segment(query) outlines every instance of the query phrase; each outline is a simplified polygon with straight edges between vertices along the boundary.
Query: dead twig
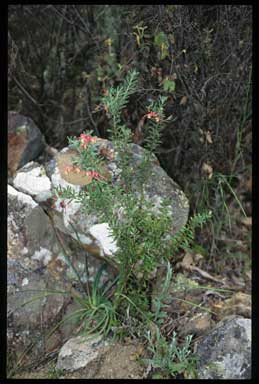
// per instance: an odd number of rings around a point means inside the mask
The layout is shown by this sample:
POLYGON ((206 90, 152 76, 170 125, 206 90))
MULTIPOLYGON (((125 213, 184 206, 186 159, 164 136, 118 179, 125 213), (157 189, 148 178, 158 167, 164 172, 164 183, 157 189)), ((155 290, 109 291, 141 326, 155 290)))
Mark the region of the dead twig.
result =
POLYGON ((188 265, 182 262, 178 262, 180 263, 177 263, 177 268, 181 267, 182 268, 187 271, 194 272, 198 272, 202 277, 206 279, 211 280, 218 283, 223 284, 222 280, 220 280, 214 277, 207 272, 203 270, 196 266, 190 265, 188 265))

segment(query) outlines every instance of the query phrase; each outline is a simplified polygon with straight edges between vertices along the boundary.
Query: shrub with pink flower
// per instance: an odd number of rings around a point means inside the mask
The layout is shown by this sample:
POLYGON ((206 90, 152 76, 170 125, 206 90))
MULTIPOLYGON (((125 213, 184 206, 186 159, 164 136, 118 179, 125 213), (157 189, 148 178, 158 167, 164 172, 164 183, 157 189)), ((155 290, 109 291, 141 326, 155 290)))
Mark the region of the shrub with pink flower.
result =
POLYGON ((149 119, 153 119, 157 122, 161 121, 160 120, 160 118, 157 112, 152 111, 143 116, 149 119))
POLYGON ((83 134, 80 134, 79 140, 81 143, 80 148, 86 149, 90 143, 94 143, 98 140, 97 139, 96 137, 92 137, 91 135, 82 133, 83 134))
POLYGON ((86 171, 86 176, 89 177, 93 178, 97 180, 99 180, 103 178, 103 177, 100 173, 96 171, 93 171, 89 170, 91 171, 86 171))

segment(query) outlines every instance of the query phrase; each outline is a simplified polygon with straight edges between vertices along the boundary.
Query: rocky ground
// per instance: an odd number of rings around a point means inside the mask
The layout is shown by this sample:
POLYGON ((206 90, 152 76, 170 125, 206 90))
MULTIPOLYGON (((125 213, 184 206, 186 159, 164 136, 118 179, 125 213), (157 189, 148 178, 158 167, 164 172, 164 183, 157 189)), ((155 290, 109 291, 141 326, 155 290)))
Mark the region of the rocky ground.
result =
MULTIPOLYGON (((36 302, 32 300, 36 293, 57 289, 72 293, 74 276, 61 254, 54 235, 53 226, 59 227, 61 240, 73 250, 73 261, 78 268, 83 268, 81 248, 73 242, 67 221, 71 215, 77 215, 76 207, 66 213, 56 207, 53 215, 47 214, 50 208, 46 202, 50 198, 51 186, 56 181, 57 167, 51 159, 56 153, 50 155, 45 153, 39 163, 24 164, 36 158, 45 144, 38 130, 30 120, 14 115, 9 117, 10 122, 15 117, 10 129, 10 145, 8 202, 9 206, 8 219, 8 339, 10 358, 17 358, 23 363, 9 372, 9 377, 26 379, 33 378, 128 378, 133 379, 151 377, 155 371, 142 363, 142 358, 149 357, 146 344, 137 339, 124 339, 114 344, 110 339, 79 343, 73 339, 73 320, 63 325, 55 334, 38 343, 32 354, 29 353, 28 335, 34 340, 40 340, 40 334, 50 326, 54 327, 65 315, 69 315, 75 310, 69 296, 43 297, 36 302), (28 348, 27 358, 23 359, 24 348, 28 348), (49 166, 45 168, 43 164, 47 157, 49 166), (31 305, 24 305, 27 300, 31 301, 31 305)), ((222 232, 222 254, 207 256, 197 247, 187 252, 179 253, 173 265, 173 275, 166 310, 167 315, 160 330, 169 340, 175 330, 181 343, 187 335, 193 334, 192 348, 199 359, 196 377, 206 379, 249 378, 251 374, 251 265, 250 257, 251 211, 250 187, 247 181, 241 181, 237 188, 238 195, 242 197, 242 203, 246 210, 246 217, 242 216, 237 204, 230 202, 229 213, 232 218, 234 238, 230 239, 222 232)), ((90 221, 85 223, 82 218, 78 221, 82 233, 88 233, 88 238, 81 236, 81 242, 100 257, 110 257, 113 245, 99 237, 98 224, 90 221)), ((187 220, 188 206, 181 207, 180 200, 176 208, 183 212, 179 222, 180 227, 187 220)), ((165 183, 165 192, 174 188, 178 191, 177 185, 168 177, 165 183)), ((153 285, 153 301, 160 289, 163 276, 153 285)), ((165 173, 155 164, 158 176, 163 178, 165 173)), ((96 268, 94 258, 92 264, 93 273, 96 268)))

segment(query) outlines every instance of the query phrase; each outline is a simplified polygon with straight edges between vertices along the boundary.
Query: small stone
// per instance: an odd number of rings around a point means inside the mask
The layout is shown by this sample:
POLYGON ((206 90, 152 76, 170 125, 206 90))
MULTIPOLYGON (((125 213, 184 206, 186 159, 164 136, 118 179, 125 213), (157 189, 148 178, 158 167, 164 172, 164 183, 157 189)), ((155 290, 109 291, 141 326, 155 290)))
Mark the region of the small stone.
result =
POLYGON ((93 337, 85 336, 77 336, 77 337, 69 339, 62 347, 59 353, 56 369, 59 370, 71 372, 84 368, 86 368, 89 363, 93 361, 97 358, 99 354, 100 348, 103 344, 101 336, 91 336, 93 337))
POLYGON ((36 260, 41 261, 44 266, 45 266, 50 262, 52 258, 52 254, 49 250, 42 247, 40 247, 40 249, 33 254, 31 258, 34 260, 36 260))
POLYGON ((28 285, 29 281, 28 278, 24 278, 22 281, 22 286, 28 285))
POLYGON ((18 191, 14 188, 12 186, 8 185, 8 195, 11 196, 16 197, 18 201, 19 201, 24 204, 26 204, 32 207, 33 208, 39 205, 33 200, 31 196, 28 195, 18 191))
POLYGON ((29 170, 26 166, 17 172, 17 174, 13 181, 15 188, 22 192, 30 195, 35 198, 35 200, 39 202, 44 201, 51 197, 52 193, 51 192, 51 183, 49 178, 45 175, 45 171, 43 166, 39 166, 35 163, 34 169, 29 170))
POLYGON ((109 227, 107 223, 100 223, 102 224, 97 224, 93 226, 89 229, 89 233, 95 238, 97 239, 100 244, 100 247, 104 254, 105 255, 112 255, 116 252, 117 248, 116 244, 110 232, 109 227))

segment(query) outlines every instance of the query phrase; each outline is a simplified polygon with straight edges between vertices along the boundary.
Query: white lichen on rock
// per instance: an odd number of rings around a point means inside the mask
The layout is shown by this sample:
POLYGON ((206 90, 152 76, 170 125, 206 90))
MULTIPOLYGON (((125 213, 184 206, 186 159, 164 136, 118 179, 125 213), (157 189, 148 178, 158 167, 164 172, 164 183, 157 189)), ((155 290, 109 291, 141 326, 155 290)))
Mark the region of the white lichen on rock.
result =
POLYGON ((76 240, 78 240, 79 239, 82 244, 88 245, 92 244, 93 240, 90 237, 80 233, 71 233, 71 236, 76 240))
POLYGON ((13 183, 15 188, 22 192, 30 195, 34 197, 38 201, 44 201, 48 199, 51 195, 51 183, 49 178, 45 174, 44 167, 40 166, 27 171, 26 172, 26 167, 28 170, 28 163, 27 166, 23 167, 21 171, 19 171, 14 179, 13 183))
POLYGON ((28 278, 24 278, 22 281, 22 286, 28 285, 29 281, 28 278))
POLYGON ((249 379, 251 375, 251 319, 243 318, 242 317, 233 315, 224 318, 209 332, 201 339, 196 342, 195 348, 198 359, 198 374, 200 379, 249 379))
POLYGON ((111 231, 108 224, 106 223, 103 223, 94 225, 89 229, 89 233, 97 240, 100 245, 100 249, 103 253, 103 255, 111 256, 114 255, 117 250, 117 246, 115 241, 111 233, 111 231))
POLYGON ((22 192, 17 191, 16 189, 9 185, 8 186, 8 193, 9 195, 17 197, 18 200, 23 203, 29 205, 33 208, 39 205, 32 199, 32 197, 22 192))
POLYGON ((49 262, 50 262, 52 258, 52 254, 48 249, 40 247, 40 250, 35 252, 32 257, 33 260, 37 260, 42 262, 45 267, 49 262))
POLYGON ((96 359, 100 353, 100 347, 104 344, 102 340, 102 336, 91 336, 93 337, 85 336, 78 336, 68 340, 63 346, 60 351, 59 354, 56 369, 64 371, 68 371, 72 372, 77 370, 81 368, 86 368, 88 364, 96 359))

